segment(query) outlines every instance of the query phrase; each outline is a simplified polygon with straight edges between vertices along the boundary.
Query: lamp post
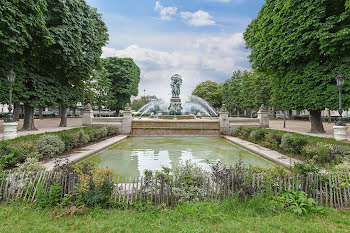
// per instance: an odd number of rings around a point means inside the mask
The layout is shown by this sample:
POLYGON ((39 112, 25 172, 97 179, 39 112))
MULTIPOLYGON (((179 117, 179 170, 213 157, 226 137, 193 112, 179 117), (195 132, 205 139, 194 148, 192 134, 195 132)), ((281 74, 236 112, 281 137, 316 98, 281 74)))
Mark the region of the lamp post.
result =
POLYGON ((5 123, 9 123, 16 122, 16 121, 13 114, 12 109, 13 111, 12 102, 12 97, 13 85, 15 81, 16 73, 15 73, 12 68, 8 73, 7 76, 10 87, 9 92, 9 105, 8 110, 9 108, 9 113, 5 116, 4 121, 5 123))
POLYGON ((342 116, 343 111, 342 106, 342 89, 344 85, 344 77, 340 72, 336 77, 337 85, 339 89, 339 111, 338 109, 339 114, 339 118, 337 122, 336 121, 336 126, 345 126, 345 122, 344 124, 342 116))

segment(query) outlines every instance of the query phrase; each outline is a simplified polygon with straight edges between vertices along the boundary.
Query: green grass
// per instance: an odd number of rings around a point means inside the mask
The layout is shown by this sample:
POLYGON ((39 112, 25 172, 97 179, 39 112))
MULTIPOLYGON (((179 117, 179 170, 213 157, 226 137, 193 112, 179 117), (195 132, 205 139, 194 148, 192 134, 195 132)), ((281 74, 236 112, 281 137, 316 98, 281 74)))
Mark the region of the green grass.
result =
POLYGON ((350 146, 350 142, 338 141, 333 138, 327 138, 312 136, 296 133, 287 131, 270 129, 266 129, 266 132, 275 134, 281 136, 282 136, 285 134, 291 134, 293 135, 302 137, 307 139, 308 142, 322 142, 328 144, 333 144, 337 145, 350 146))
POLYGON ((7 232, 119 232, 298 232, 350 232, 350 211, 338 211, 331 209, 326 209, 325 215, 317 215, 299 216, 283 210, 277 211, 269 206, 268 201, 261 199, 253 199, 249 201, 242 202, 232 200, 220 203, 212 202, 185 203, 178 206, 174 209, 157 209, 151 208, 145 211, 131 210, 110 210, 94 209, 80 215, 75 215, 72 217, 51 217, 52 210, 37 210, 21 206, 3 205, 0 206, 0 232, 7 232))

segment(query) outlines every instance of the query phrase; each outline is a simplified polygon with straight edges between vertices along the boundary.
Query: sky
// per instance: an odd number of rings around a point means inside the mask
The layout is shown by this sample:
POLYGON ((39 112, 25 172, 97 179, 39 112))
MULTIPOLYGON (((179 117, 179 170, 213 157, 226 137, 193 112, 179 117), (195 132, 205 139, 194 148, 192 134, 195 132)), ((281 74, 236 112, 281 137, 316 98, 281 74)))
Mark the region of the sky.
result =
POLYGON ((190 96, 196 85, 203 81, 210 80, 221 83, 230 78, 234 70, 249 70, 251 66, 248 59, 249 51, 245 47, 243 36, 244 31, 249 24, 257 15, 265 0, 138 0, 87 0, 88 4, 96 8, 101 13, 109 31, 109 42, 103 49, 103 57, 131 57, 141 70, 141 79, 139 87, 139 96, 148 95, 154 95, 165 100, 170 99, 170 77, 175 74, 180 74, 184 80, 181 89, 181 98, 186 99, 190 96))

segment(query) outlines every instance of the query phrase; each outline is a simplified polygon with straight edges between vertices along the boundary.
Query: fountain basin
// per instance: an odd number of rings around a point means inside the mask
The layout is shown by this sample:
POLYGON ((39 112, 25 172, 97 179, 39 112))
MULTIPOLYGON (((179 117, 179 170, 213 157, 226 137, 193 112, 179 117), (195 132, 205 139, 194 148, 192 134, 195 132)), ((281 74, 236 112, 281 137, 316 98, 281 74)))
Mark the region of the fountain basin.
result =
POLYGON ((133 119, 132 126, 131 135, 149 135, 153 136, 160 135, 195 135, 212 136, 216 136, 220 135, 220 125, 219 120, 215 119, 215 120, 166 120, 142 119, 137 120, 133 119))
POLYGON ((177 116, 171 115, 161 115, 157 116, 152 116, 155 118, 160 119, 173 120, 176 116, 176 119, 181 120, 196 119, 200 119, 201 117, 202 116, 186 115, 175 115, 177 116))

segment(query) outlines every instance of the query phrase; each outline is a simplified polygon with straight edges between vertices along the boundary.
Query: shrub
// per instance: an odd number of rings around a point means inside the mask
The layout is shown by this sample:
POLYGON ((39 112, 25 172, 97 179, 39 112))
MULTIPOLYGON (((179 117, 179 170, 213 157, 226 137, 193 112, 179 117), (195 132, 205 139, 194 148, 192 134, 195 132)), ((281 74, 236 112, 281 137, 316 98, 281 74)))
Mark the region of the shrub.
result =
POLYGON ((318 173, 320 170, 317 166, 313 160, 308 160, 308 161, 300 163, 295 163, 293 169, 295 172, 302 175, 306 175, 308 173, 318 173))
POLYGON ((103 127, 99 129, 100 133, 102 138, 107 137, 108 133, 108 131, 107 127, 103 127))
POLYGON ((38 207, 43 208, 58 206, 61 201, 62 201, 61 194, 61 187, 59 184, 55 183, 54 183, 50 188, 48 193, 47 194, 43 188, 43 187, 38 186, 38 193, 36 202, 37 202, 38 207))
POLYGON ((20 172, 33 173, 41 171, 45 168, 44 167, 39 161, 37 158, 27 158, 25 162, 21 164, 18 164, 19 173, 20 172))
POLYGON ((193 163, 189 160, 188 160, 180 164, 173 169, 174 176, 177 178, 177 185, 173 188, 174 194, 178 199, 181 202, 190 200, 194 200, 195 198, 199 198, 204 192, 202 183, 203 184, 206 182, 208 173, 206 172, 200 167, 197 164, 193 163))
POLYGON ((265 136, 264 146, 265 144, 268 147, 270 147, 274 149, 275 150, 277 150, 279 147, 280 142, 278 141, 278 137, 276 140, 276 136, 278 135, 274 135, 270 133, 267 133, 265 136))
POLYGON ((235 128, 232 133, 233 136, 237 137, 241 137, 242 132, 243 130, 243 126, 238 126, 240 127, 235 128))
POLYGON ((65 149, 65 145, 64 143, 59 136, 53 135, 43 135, 36 141, 36 145, 37 145, 39 151, 44 157, 51 158, 58 154, 63 152, 65 149))
POLYGON ((76 133, 65 132, 61 134, 60 137, 64 143, 65 145, 65 151, 69 151, 79 146, 79 135, 80 134, 76 133))
POLYGON ((118 133, 118 128, 114 126, 111 126, 107 127, 107 134, 108 136, 117 135, 118 133))
POLYGON ((281 148, 285 151, 290 153, 301 154, 302 148, 307 144, 307 140, 306 139, 302 137, 298 137, 291 134, 286 134, 282 136, 281 148))
POLYGON ((334 169, 335 172, 340 172, 349 173, 350 171, 350 158, 345 159, 342 163, 341 163, 335 166, 334 169))
POLYGON ((88 134, 87 134, 82 130, 81 129, 78 133, 78 138, 79 136, 78 140, 80 145, 82 145, 87 144, 90 140, 90 138, 88 134))
POLYGON ((253 142, 257 143, 258 142, 264 141, 265 140, 265 136, 266 132, 264 129, 260 128, 261 129, 253 130, 250 135, 250 136, 253 141, 253 142))
POLYGON ((281 192, 277 198, 275 199, 278 204, 296 214, 301 215, 309 214, 310 212, 319 213, 323 213, 324 209, 323 207, 317 205, 316 200, 312 198, 308 198, 307 194, 305 192, 292 190, 293 191, 285 192, 281 192))

